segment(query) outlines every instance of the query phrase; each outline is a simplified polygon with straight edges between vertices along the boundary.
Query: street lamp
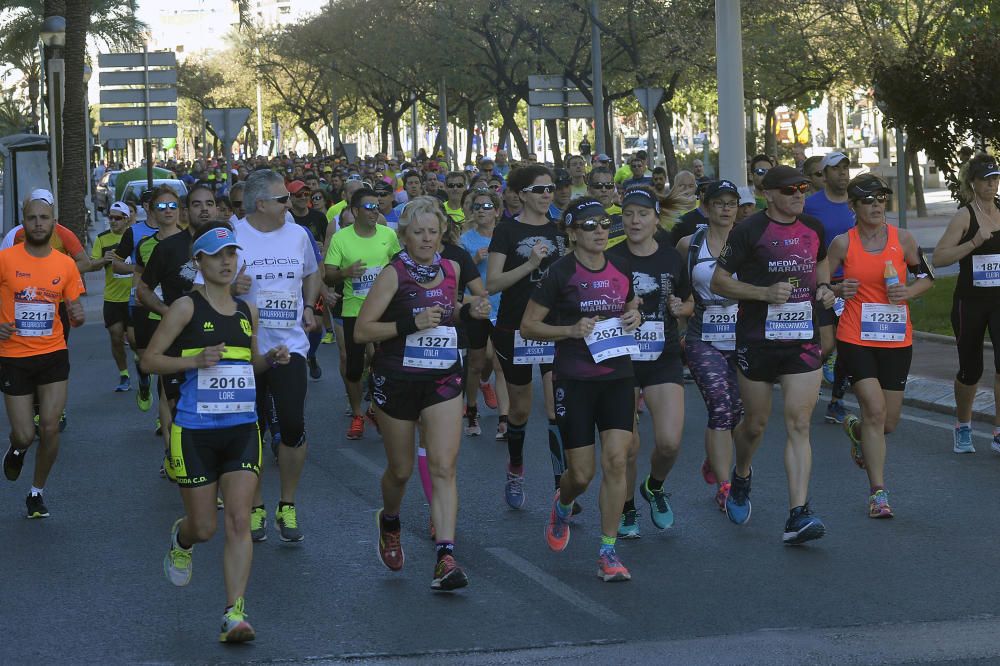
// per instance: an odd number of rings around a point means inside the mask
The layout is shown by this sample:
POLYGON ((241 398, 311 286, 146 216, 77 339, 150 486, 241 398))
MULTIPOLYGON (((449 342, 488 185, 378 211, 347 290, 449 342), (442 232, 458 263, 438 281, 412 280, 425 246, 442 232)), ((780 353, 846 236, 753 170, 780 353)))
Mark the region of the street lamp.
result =
POLYGON ((84 90, 83 102, 84 110, 84 130, 86 134, 86 141, 87 157, 84 164, 87 193, 85 205, 93 221, 96 217, 96 211, 93 210, 93 172, 91 168, 91 163, 93 151, 92 144, 92 136, 90 118, 88 86, 93 72, 91 66, 85 63, 83 72, 84 90))
POLYGON ((55 212, 58 217, 58 177, 60 172, 62 157, 62 116, 65 64, 62 58, 62 49, 65 45, 66 27, 65 17, 59 16, 50 16, 45 19, 40 30, 40 39, 48 49, 49 59, 47 63, 48 78, 47 82, 49 115, 50 169, 52 191, 56 201, 55 212))

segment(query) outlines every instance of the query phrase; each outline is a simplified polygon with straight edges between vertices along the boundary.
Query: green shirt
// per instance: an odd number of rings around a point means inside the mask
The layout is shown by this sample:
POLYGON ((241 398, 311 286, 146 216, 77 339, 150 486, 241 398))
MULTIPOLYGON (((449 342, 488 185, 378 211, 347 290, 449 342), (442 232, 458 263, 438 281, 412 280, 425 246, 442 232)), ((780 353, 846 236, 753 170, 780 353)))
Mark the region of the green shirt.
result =
POLYGON ((348 202, 346 200, 342 200, 335 204, 328 209, 326 217, 328 222, 333 222, 337 216, 341 214, 346 207, 348 206, 348 202))
MULTIPOLYGON (((129 301, 133 273, 121 274, 115 273, 110 263, 105 269, 105 277, 104 300, 110 302, 120 303, 129 301)), ((99 234, 95 239, 91 254, 92 258, 96 260, 102 259, 107 251, 114 251, 122 238, 122 234, 115 234, 109 229, 99 234)))
POLYGON ((385 225, 376 224, 374 237, 361 237, 357 234, 353 225, 336 232, 332 238, 325 259, 325 264, 344 269, 360 260, 365 266, 365 274, 357 278, 345 277, 342 311, 344 317, 356 317, 375 279, 394 254, 401 250, 396 232, 385 225))
POLYGON ((448 202, 444 202, 444 209, 447 215, 451 218, 453 222, 460 225, 464 222, 465 218, 464 210, 460 206, 454 209, 449 206, 448 202))

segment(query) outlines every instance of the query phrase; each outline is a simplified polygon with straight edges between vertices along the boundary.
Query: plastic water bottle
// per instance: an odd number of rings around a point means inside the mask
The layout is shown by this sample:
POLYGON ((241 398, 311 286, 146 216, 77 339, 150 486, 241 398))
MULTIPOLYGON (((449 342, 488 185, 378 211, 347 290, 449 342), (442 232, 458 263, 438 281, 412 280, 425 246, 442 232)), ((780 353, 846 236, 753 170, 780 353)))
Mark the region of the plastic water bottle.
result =
POLYGON ((899 278, 896 270, 893 265, 891 260, 885 262, 884 274, 884 281, 887 289, 894 285, 899 284, 899 278))

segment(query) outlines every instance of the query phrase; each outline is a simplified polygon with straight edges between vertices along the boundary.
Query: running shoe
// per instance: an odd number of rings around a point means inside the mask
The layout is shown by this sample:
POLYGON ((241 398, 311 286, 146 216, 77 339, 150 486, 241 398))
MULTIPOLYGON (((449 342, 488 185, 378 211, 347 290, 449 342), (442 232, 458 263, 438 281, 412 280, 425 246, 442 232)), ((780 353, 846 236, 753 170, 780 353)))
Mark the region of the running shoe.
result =
POLYGON ((334 333, 333 331, 328 331, 321 337, 321 344, 332 344, 335 342, 334 333))
POLYGON ((726 512, 726 502, 729 496, 731 489, 731 482, 723 482, 718 485, 718 489, 716 494, 715 499, 720 511, 726 512))
POLYGON ((783 541, 786 545, 799 545, 811 540, 819 539, 825 535, 825 526, 819 517, 813 515, 807 504, 793 508, 784 528, 783 541))
POLYGON ((570 537, 570 526, 567 518, 560 517, 557 508, 560 497, 560 492, 558 489, 555 493, 545 531, 545 537, 547 544, 551 550, 558 552, 564 551, 568 544, 570 537))
POLYGON ((524 506, 525 498, 523 487, 524 479, 524 474, 516 474, 512 472, 508 465, 507 476, 504 488, 504 495, 507 505, 514 509, 520 509, 524 506))
POLYGON ((322 376, 322 369, 319 365, 315 357, 310 357, 312 358, 307 358, 307 362, 309 371, 309 376, 314 380, 319 380, 322 376))
POLYGON ((707 457, 703 462, 701 470, 705 483, 711 485, 716 485, 718 481, 717 477, 712 469, 707 457))
POLYGON ((380 430, 375 411, 373 405, 369 404, 367 411, 366 409, 365 417, 375 428, 377 433, 380 434, 380 430))
POLYGON ((143 382, 140 378, 139 387, 136 396, 137 405, 141 411, 146 412, 150 410, 152 402, 152 398, 149 381, 143 382))
POLYGON ((489 408, 494 410, 498 408, 498 399, 494 387, 488 382, 480 382, 480 392, 482 393, 484 404, 489 408))
POLYGON ((19 450, 15 449, 11 443, 4 457, 3 462, 4 476, 10 481, 15 481, 19 478, 24 462, 26 450, 19 450))
POLYGON ((347 406, 344 411, 343 415, 349 417, 353 416, 353 409, 349 406, 347 406))
POLYGON ((617 582, 630 580, 631 576, 628 570, 622 563, 613 549, 602 549, 599 558, 597 575, 605 582, 617 582))
POLYGON ((860 430, 860 419, 856 416, 852 414, 848 414, 844 422, 844 429, 851 442, 851 456, 857 466, 863 470, 865 467, 865 463, 860 436, 856 435, 855 429, 860 430))
POLYGON ((1000 454, 1000 433, 994 433, 993 439, 991 445, 991 449, 996 453, 1000 454))
POLYGON ((364 431, 364 417, 360 416, 352 416, 350 425, 346 435, 347 439, 354 440, 358 440, 362 438, 364 431))
POLYGON ((884 489, 879 489, 869 497, 869 517, 875 519, 894 518, 894 513, 888 502, 888 492, 884 489))
POLYGON ((461 588, 468 585, 468 577, 458 565, 452 555, 444 555, 437 563, 435 567, 434 576, 430 587, 435 590, 445 591, 449 591, 461 588))
POLYGON ((64 409, 60 417, 58 426, 58 430, 61 434, 67 427, 68 423, 67 415, 65 409, 64 409))
POLYGON ((954 440, 953 453, 960 454, 975 453, 976 451, 972 442, 972 432, 970 426, 963 425, 954 427, 953 436, 954 440))
POLYGON ((480 424, 479 417, 477 411, 466 415, 467 423, 464 429, 464 434, 467 436, 479 436, 483 433, 480 424))
POLYGON ((398 571, 402 569, 405 561, 405 556, 401 544, 401 530, 395 530, 391 531, 383 529, 383 524, 382 520, 383 510, 380 508, 376 514, 377 527, 379 532, 378 551, 379 558, 386 567, 393 571, 398 571))
POLYGON ((844 422, 847 414, 846 409, 841 400, 833 400, 828 404, 824 418, 826 422, 840 424, 844 422))
POLYGON ((278 508, 275 515, 275 522, 279 531, 279 537, 281 541, 286 542, 297 543, 303 541, 304 537, 298 527, 296 509, 295 505, 287 504, 278 508))
POLYGON ((253 641, 255 637, 255 631, 249 623, 244 609, 245 603, 243 597, 239 597, 233 606, 224 612, 219 641, 226 643, 239 643, 253 641))
POLYGON ((624 511, 621 516, 617 534, 618 539, 637 539, 641 537, 638 521, 638 513, 635 509, 624 511))
POLYGON ((177 534, 183 517, 175 521, 171 530, 170 541, 170 547, 163 561, 164 572, 168 580, 176 586, 185 586, 190 582, 192 575, 192 559, 193 547, 187 550, 180 548, 177 544, 177 534))
POLYGON ((127 392, 131 390, 131 386, 130 377, 127 375, 120 375, 120 381, 118 385, 114 388, 114 392, 127 392))
POLYGON ((32 519, 46 518, 50 516, 50 513, 44 503, 43 496, 40 494, 31 494, 30 492, 26 499, 27 514, 27 518, 32 519))
POLYGON ((651 520, 656 527, 661 530, 667 529, 673 526, 674 522, 674 515, 668 500, 668 494, 664 492, 662 488, 658 490, 653 490, 648 487, 649 477, 647 476, 640 485, 640 495, 650 504, 650 514, 651 520))
POLYGON ((822 369, 822 376, 825 383, 832 386, 835 380, 835 366, 837 355, 836 351, 833 351, 823 364, 822 369))
POLYGON ((725 507, 727 515, 732 522, 741 525, 747 523, 751 515, 752 508, 749 496, 751 488, 752 472, 751 468, 750 474, 745 480, 737 476, 734 469, 731 479, 730 493, 727 498, 725 507))
POLYGON ((262 507, 256 507, 251 509, 250 522, 251 537, 253 542, 263 542, 267 540, 267 516, 266 509, 262 507))
POLYGON ((506 421, 498 421, 497 431, 495 437, 496 441, 507 441, 507 433, 508 425, 506 421))

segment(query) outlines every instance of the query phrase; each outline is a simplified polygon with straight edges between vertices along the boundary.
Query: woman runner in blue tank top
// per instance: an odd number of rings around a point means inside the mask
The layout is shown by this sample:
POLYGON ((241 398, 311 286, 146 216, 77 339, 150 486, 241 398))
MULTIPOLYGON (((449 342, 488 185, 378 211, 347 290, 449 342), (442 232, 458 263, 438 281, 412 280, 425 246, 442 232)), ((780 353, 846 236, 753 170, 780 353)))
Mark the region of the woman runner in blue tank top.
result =
POLYGON ((164 560, 164 573, 175 586, 188 585, 192 574, 192 552, 194 544, 209 540, 217 528, 217 494, 220 490, 225 504, 225 534, 224 567, 227 599, 220 637, 221 642, 246 642, 256 637, 247 619, 243 600, 252 560, 249 517, 260 468, 260 441, 257 423, 254 371, 290 362, 288 349, 282 344, 260 355, 256 344, 257 312, 254 306, 231 296, 230 286, 237 273, 237 243, 233 232, 219 222, 202 231, 191 250, 205 283, 174 302, 158 326, 141 361, 146 371, 161 375, 184 373, 170 439, 170 459, 187 513, 175 522, 171 531, 170 548, 164 560))

